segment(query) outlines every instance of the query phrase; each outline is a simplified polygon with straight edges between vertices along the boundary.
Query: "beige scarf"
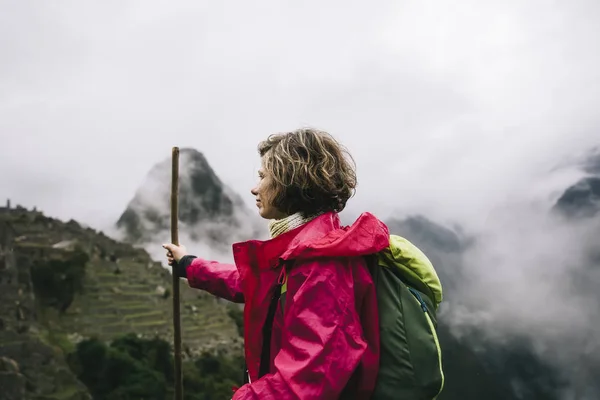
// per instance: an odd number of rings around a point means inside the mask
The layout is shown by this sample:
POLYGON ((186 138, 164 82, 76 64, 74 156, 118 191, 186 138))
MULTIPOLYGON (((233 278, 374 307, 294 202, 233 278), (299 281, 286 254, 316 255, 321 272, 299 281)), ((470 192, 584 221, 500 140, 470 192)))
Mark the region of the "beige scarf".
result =
POLYGON ((269 220, 269 229, 271 238, 273 238, 298 227, 314 219, 323 213, 319 213, 306 217, 301 213, 299 212, 280 219, 269 220))

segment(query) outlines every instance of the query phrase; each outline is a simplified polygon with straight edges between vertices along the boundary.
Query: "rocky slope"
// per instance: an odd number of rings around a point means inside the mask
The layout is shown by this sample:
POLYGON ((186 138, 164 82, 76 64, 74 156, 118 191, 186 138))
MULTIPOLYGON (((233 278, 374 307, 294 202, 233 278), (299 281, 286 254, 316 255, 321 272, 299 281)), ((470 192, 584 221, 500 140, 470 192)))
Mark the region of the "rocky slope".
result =
POLYGON ((29 267, 20 264, 18 251, 14 250, 16 232, 6 220, 11 220, 3 212, 0 218, 0 386, 0 399, 57 399, 82 400, 91 398, 86 388, 77 380, 68 367, 61 350, 49 338, 48 332, 37 318, 37 308, 29 267))

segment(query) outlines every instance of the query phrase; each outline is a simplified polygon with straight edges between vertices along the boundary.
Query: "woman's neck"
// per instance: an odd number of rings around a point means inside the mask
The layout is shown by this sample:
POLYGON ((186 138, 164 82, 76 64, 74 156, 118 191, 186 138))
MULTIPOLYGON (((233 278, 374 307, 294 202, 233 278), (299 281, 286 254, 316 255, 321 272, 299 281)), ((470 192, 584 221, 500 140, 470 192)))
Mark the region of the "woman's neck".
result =
POLYGON ((310 216, 304 216, 304 213, 298 212, 285 217, 280 219, 269 220, 269 231, 272 238, 276 237, 284 233, 294 229, 303 225, 317 217, 320 213, 314 214, 310 216))

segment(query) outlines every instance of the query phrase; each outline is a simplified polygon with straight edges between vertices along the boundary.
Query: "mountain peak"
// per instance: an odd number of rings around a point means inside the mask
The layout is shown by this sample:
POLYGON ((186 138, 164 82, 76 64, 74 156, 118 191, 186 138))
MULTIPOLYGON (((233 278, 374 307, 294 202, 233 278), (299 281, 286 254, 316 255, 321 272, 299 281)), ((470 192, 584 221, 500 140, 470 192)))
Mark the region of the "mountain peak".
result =
MULTIPOLYGON (((180 223, 180 230, 194 240, 201 240, 211 246, 228 247, 232 241, 246 240, 258 234, 256 217, 250 214, 241 197, 222 182, 210 165, 203 153, 193 148, 182 148, 180 152, 178 209, 178 219, 180 223)), ((170 224, 171 159, 169 158, 154 165, 117 222, 117 227, 121 229, 125 235, 125 240, 136 243, 146 243, 167 240, 170 224)))

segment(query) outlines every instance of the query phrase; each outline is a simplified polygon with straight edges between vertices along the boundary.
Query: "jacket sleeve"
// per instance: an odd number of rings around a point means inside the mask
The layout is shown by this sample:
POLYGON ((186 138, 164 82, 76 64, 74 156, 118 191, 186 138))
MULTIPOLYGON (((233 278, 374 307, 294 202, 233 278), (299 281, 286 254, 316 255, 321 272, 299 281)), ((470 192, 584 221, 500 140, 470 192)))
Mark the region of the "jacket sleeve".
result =
POLYGON ((296 265, 288 278, 288 288, 282 333, 281 348, 274 360, 274 366, 271 373, 238 389, 233 396, 233 400, 268 399, 287 400, 338 399, 367 350, 359 316, 356 310, 352 269, 338 261, 331 262, 312 262, 306 265, 296 265))
POLYGON ((222 263, 207 260, 188 255, 183 257, 180 261, 177 267, 177 271, 180 277, 187 278, 189 286, 195 288, 204 290, 218 297, 237 303, 244 303, 244 297, 241 289, 239 273, 235 265, 222 263))

